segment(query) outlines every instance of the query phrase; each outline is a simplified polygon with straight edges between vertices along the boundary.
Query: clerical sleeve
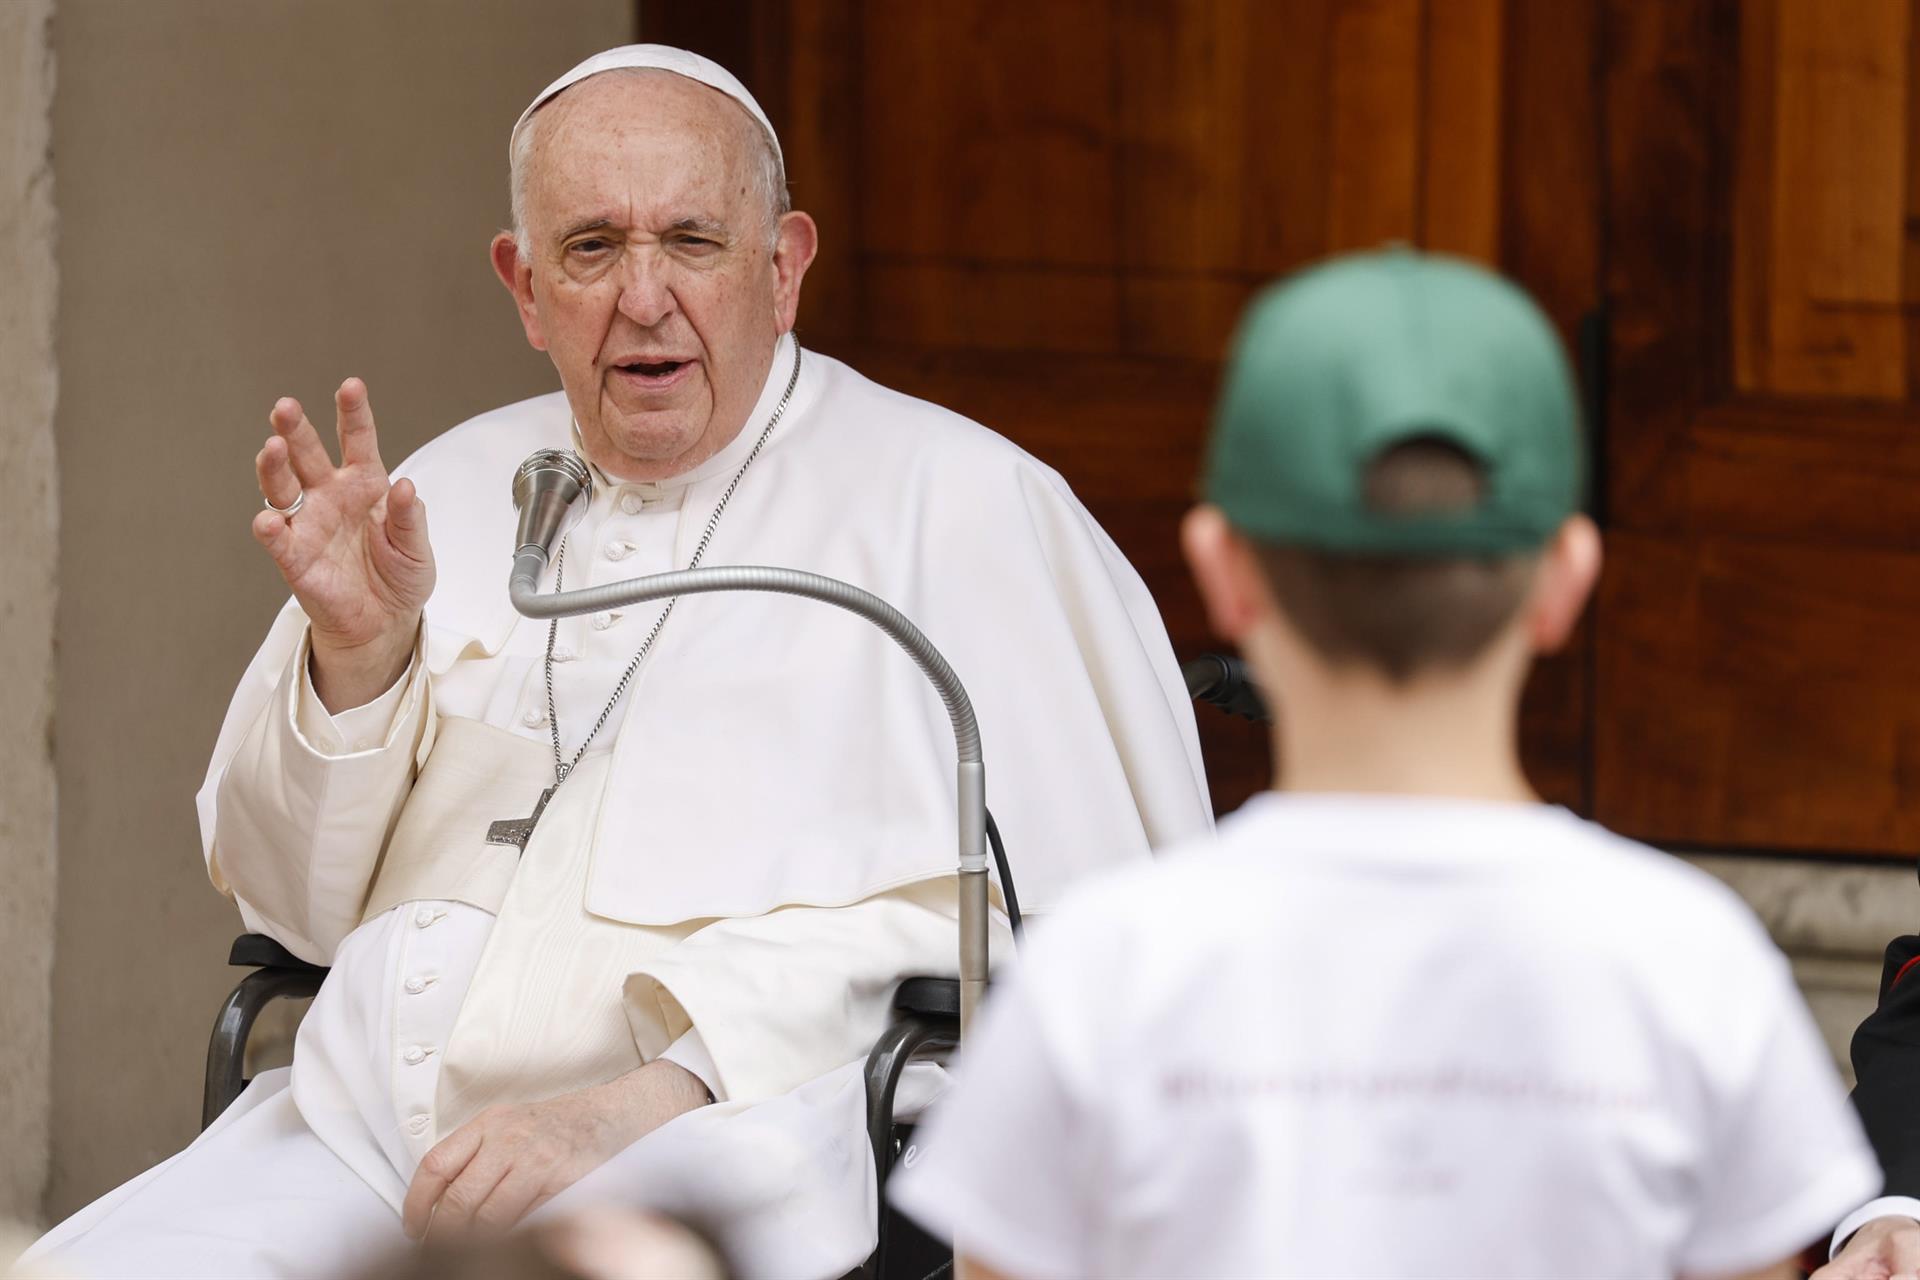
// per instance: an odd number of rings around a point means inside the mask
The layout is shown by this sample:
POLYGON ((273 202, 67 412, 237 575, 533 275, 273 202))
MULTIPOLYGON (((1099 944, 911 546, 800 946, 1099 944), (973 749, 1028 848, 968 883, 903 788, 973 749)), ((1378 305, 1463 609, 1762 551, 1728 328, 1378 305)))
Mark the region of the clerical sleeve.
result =
MULTIPOLYGON (((891 999, 901 979, 918 975, 954 976, 957 956, 956 886, 951 876, 912 883, 840 908, 789 906, 755 917, 721 919, 696 931, 626 981, 624 994, 635 1039, 645 1059, 658 1058, 689 1026, 699 1033, 720 1079, 716 1094, 736 1102, 755 1102, 781 1094, 865 1055, 892 1020, 891 999)), ((995 960, 1011 952, 1011 935, 997 910, 992 948, 995 960)))
POLYGON ((221 778, 208 866, 214 885, 236 901, 247 929, 271 935, 302 959, 327 964, 341 940, 358 925, 377 863, 430 741, 433 716, 430 680, 417 657, 400 684, 372 706, 329 718, 306 682, 309 647, 303 639, 241 740, 221 778))

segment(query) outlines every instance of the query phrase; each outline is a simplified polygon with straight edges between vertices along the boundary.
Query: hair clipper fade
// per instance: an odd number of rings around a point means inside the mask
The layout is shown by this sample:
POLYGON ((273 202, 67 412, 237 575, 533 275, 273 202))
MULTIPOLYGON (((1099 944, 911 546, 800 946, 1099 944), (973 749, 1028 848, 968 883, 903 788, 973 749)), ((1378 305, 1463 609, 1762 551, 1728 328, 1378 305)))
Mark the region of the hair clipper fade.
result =
MULTIPOLYGON (((1536 554, 1477 559, 1338 554, 1297 546, 1255 542, 1255 550, 1277 604, 1312 650, 1335 666, 1362 665, 1376 670, 1401 685, 1426 672, 1462 668, 1481 655, 1516 613, 1532 584, 1536 554)), ((1417 515, 1468 509, 1480 503, 1486 486, 1481 466, 1459 447, 1438 439, 1416 438, 1386 449, 1370 463, 1364 480, 1367 507, 1386 515, 1417 515)))

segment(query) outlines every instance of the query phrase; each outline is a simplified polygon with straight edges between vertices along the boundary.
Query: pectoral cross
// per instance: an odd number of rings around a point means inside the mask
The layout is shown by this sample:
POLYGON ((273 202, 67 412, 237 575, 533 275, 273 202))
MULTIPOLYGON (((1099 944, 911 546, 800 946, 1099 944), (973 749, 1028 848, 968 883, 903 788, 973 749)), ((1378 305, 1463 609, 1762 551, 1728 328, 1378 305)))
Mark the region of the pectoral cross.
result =
POLYGON ((489 825, 486 843, 513 847, 523 853, 534 829, 558 784, 544 789, 530 815, 524 818, 498 820, 489 825))

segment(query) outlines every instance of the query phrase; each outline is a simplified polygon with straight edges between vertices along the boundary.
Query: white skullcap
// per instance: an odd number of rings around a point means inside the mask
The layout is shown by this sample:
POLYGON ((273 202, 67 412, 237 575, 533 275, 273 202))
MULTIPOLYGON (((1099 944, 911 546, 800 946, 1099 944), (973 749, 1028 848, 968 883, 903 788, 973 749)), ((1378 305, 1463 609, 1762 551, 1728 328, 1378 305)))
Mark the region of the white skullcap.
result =
POLYGON ((546 87, 521 114, 509 136, 509 156, 522 128, 540 107, 569 87, 592 76, 619 68, 650 68, 671 72, 720 91, 741 105, 764 130, 777 158, 784 166, 784 158, 774 128, 754 98, 736 77, 712 60, 686 50, 660 44, 632 44, 606 50, 583 61, 546 87))

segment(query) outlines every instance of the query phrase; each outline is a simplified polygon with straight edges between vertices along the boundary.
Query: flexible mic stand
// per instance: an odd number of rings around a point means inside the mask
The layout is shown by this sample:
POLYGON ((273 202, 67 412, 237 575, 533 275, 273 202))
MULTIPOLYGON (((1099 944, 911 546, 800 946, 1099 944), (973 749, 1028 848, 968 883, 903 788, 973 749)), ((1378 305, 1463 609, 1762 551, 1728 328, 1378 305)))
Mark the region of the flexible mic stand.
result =
POLYGON ((590 474, 575 455, 543 450, 526 461, 515 481, 515 501, 522 511, 520 539, 509 581, 509 599, 521 615, 542 620, 583 615, 681 595, 749 591, 797 596, 836 606, 871 622, 903 649, 938 692, 950 717, 957 755, 960 1015, 963 1039, 986 985, 988 969, 988 865, 985 844, 987 826, 984 769, 976 716, 963 684, 939 651, 911 621, 881 598, 843 581, 801 570, 762 566, 722 566, 676 571, 552 594, 541 594, 537 587, 562 527, 577 519, 592 494, 590 474), (556 484, 561 491, 556 502, 550 491, 556 484))

